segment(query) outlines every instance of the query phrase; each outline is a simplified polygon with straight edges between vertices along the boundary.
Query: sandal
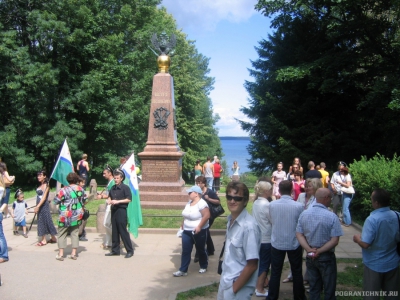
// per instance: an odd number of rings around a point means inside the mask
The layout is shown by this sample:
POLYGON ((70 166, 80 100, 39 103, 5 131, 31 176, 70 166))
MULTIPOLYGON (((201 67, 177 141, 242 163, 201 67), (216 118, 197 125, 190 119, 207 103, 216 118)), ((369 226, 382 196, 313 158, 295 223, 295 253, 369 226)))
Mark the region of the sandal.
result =
POLYGON ((282 281, 284 283, 293 282, 293 278, 287 278, 282 281))
POLYGON ((75 255, 70 255, 69 258, 73 260, 77 260, 77 256, 75 255))
POLYGON ((47 243, 51 243, 52 244, 57 243, 57 240, 50 239, 47 243))
POLYGON ((35 245, 41 247, 47 245, 47 243, 39 242, 35 245))
POLYGON ((24 238, 28 238, 28 236, 25 232, 23 235, 24 238))
POLYGON ((8 261, 8 259, 0 258, 0 263, 3 263, 8 261))
POLYGON ((13 234, 17 236, 19 236, 20 235, 18 231, 13 231, 13 234))
POLYGON ((64 257, 59 255, 58 253, 56 256, 56 260, 63 261, 64 259, 64 257))

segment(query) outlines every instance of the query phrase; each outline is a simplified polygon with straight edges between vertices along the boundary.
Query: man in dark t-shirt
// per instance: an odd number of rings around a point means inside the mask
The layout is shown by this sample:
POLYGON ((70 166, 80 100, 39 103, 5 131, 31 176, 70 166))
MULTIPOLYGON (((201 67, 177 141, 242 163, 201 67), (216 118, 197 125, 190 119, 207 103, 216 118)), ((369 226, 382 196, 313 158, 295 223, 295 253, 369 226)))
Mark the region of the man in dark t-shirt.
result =
POLYGON ((309 161, 308 166, 309 172, 308 170, 305 174, 305 179, 314 178, 316 178, 321 179, 322 177, 321 173, 317 170, 315 170, 315 165, 313 161, 309 161))
POLYGON ((120 236, 127 252, 124 258, 129 258, 133 256, 133 248, 129 233, 127 230, 127 208, 129 203, 132 199, 131 191, 129 187, 123 183, 125 176, 121 169, 117 169, 113 172, 115 184, 110 190, 109 195, 107 200, 107 204, 111 204, 112 241, 112 249, 110 253, 104 254, 107 256, 120 256, 120 236))

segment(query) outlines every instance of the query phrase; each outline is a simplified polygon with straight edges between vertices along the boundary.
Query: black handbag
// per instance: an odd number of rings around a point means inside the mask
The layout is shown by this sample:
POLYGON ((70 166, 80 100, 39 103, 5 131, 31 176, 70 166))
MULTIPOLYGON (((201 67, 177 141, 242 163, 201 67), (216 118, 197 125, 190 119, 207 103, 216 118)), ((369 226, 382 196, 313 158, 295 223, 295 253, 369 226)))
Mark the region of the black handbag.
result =
POLYGON ((83 220, 87 220, 90 216, 90 213, 88 209, 84 208, 83 220))
POLYGON ((218 267, 217 273, 220 275, 222 274, 222 271, 223 257, 225 245, 225 243, 224 241, 223 247, 220 254, 219 258, 218 267))
POLYGON ((217 217, 221 215, 225 212, 221 204, 217 205, 214 204, 210 202, 208 202, 209 210, 210 210, 210 214, 212 219, 216 219, 217 217))

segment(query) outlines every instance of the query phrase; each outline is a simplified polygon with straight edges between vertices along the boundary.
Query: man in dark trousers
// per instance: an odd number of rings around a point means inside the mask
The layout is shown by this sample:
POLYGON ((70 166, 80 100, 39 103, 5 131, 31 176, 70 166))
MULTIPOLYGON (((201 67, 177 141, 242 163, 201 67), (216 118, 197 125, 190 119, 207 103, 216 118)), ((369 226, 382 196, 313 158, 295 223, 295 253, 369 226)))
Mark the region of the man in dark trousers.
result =
POLYGON ((129 203, 132 199, 131 191, 129 187, 123 183, 125 176, 121 169, 117 169, 113 172, 115 184, 109 192, 109 196, 107 200, 107 204, 111 204, 112 241, 112 249, 110 253, 104 254, 107 256, 120 256, 120 236, 127 252, 124 258, 128 258, 132 257, 134 252, 130 236, 127 230, 127 208, 129 203))

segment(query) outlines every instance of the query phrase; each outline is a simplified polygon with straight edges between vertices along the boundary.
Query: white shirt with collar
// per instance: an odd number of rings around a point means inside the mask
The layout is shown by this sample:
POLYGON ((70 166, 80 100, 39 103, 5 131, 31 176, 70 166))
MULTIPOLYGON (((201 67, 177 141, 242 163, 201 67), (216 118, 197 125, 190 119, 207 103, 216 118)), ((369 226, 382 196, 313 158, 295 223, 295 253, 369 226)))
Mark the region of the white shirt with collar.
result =
MULTIPOLYGON (((259 252, 261 243, 260 235, 261 237, 260 229, 255 219, 244 209, 230 227, 231 219, 231 214, 228 218, 227 229, 224 253, 221 278, 220 281, 220 287, 224 290, 230 288, 235 280, 239 277, 248 260, 259 259, 259 252)), ((258 276, 258 271, 255 271, 245 286, 251 286, 255 287, 258 276)))

